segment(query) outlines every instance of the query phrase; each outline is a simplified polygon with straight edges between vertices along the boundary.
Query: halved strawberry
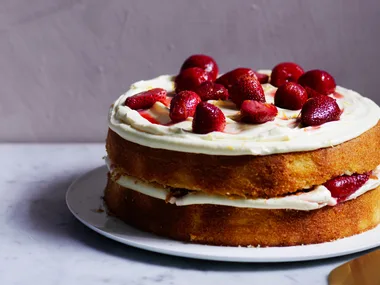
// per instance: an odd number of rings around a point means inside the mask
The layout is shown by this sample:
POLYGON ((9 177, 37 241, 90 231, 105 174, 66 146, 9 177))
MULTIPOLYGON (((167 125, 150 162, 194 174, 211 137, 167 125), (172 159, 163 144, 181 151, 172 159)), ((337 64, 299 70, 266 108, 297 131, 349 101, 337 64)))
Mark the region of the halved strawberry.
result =
POLYGON ((256 75, 254 71, 252 69, 248 68, 237 68, 233 70, 226 73, 217 79, 215 82, 216 83, 223 85, 224 87, 228 89, 232 87, 237 81, 239 78, 246 75, 256 77, 256 75))
POLYGON ((216 131, 222 132, 224 129, 226 124, 226 120, 224 115, 222 111, 217 107, 209 103, 205 102, 202 102, 198 104, 193 120, 192 127, 194 133, 202 134, 206 134, 211 132, 216 131))
POLYGON ((336 86, 335 80, 328 72, 321 70, 310 70, 305 73, 298 79, 298 83, 304 87, 308 93, 309 97, 314 97, 318 95, 328 95, 334 93, 336 86))
POLYGON ((322 95, 318 95, 318 96, 308 99, 304 104, 301 111, 301 121, 304 126, 315 126, 323 124, 332 121, 339 120, 341 113, 341 111, 335 99, 328 96, 322 95))
POLYGON ((203 83, 194 89, 195 92, 201 97, 202 101, 215 100, 227 100, 229 96, 228 90, 223 86, 223 85, 208 81, 203 83))
POLYGON ((229 90, 230 98, 237 106, 239 108, 244 100, 253 100, 265 103, 265 96, 264 91, 260 83, 255 76, 246 75, 239 78, 236 82, 229 90))
POLYGON ((183 70, 179 75, 176 76, 175 81, 175 89, 177 93, 181 91, 188 90, 192 91, 198 86, 204 82, 208 81, 212 81, 210 74, 201 68, 197 67, 194 67, 183 70))
POLYGON ((276 106, 281 108, 293 110, 297 110, 301 109, 303 105, 308 99, 308 95, 305 89, 300 85, 294 82, 287 82, 279 87, 275 93, 274 102, 276 106))
POLYGON ((191 91, 181 91, 172 98, 170 105, 170 111, 169 115, 172 121, 175 122, 183 121, 190 117, 194 115, 197 106, 201 101, 201 99, 195 92, 191 91))
POLYGON ((270 83, 274 86, 279 87, 285 83, 288 82, 297 82, 298 78, 304 73, 304 70, 297 64, 290 62, 284 62, 275 66, 272 71, 271 76, 270 83))
POLYGON ((181 72, 186 69, 194 67, 198 67, 202 69, 210 74, 211 80, 215 80, 217 78, 219 69, 218 70, 218 66, 216 62, 212 57, 205 55, 200 54, 196 54, 191 56, 185 60, 185 61, 181 67, 180 72, 181 72))
POLYGON ((132 96, 127 98, 125 102, 125 105, 132 109, 136 110, 141 109, 148 109, 153 106, 153 104, 159 101, 164 103, 166 98, 167 93, 165 89, 159 88, 155 88, 147 91, 141 92, 132 96))
POLYGON ((344 175, 332 179, 323 184, 331 193, 332 197, 337 198, 338 202, 344 201, 346 199, 352 194, 356 191, 368 181, 370 177, 370 173, 366 173, 362 174, 344 175))
POLYGON ((245 100, 242 104, 240 109, 241 115, 241 119, 243 122, 255 124, 261 124, 270 121, 274 120, 278 112, 277 108, 272 104, 257 102, 259 101, 249 100, 245 100))

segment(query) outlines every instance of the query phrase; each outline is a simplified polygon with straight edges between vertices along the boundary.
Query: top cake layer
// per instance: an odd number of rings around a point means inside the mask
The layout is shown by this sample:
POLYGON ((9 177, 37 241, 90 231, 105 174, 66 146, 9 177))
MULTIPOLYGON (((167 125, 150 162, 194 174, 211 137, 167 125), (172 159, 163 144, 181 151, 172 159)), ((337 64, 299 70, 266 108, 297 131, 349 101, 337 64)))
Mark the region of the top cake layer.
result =
MULTIPOLYGON (((335 98, 342 112, 340 120, 326 123, 316 127, 301 127, 297 120, 300 110, 294 111, 278 108, 278 114, 274 120, 261 124, 246 124, 235 120, 239 112, 234 103, 227 101, 208 101, 221 109, 226 117, 226 126, 223 132, 212 132, 204 135, 192 133, 192 117, 178 123, 170 123, 169 108, 161 102, 156 102, 150 110, 139 111, 133 110, 124 105, 126 98, 153 88, 162 88, 174 95, 174 76, 164 75, 151 80, 137 82, 124 94, 111 106, 109 114, 109 127, 121 137, 132 142, 149 147, 183 152, 233 156, 240 155, 264 155, 314 150, 336 145, 357 137, 377 124, 380 116, 380 108, 372 101, 351 90, 338 86, 335 93, 328 96, 335 98)), ((269 84, 262 84, 265 94, 266 102, 273 103, 277 88, 269 84)), ((270 74, 266 70, 259 72, 270 74)))

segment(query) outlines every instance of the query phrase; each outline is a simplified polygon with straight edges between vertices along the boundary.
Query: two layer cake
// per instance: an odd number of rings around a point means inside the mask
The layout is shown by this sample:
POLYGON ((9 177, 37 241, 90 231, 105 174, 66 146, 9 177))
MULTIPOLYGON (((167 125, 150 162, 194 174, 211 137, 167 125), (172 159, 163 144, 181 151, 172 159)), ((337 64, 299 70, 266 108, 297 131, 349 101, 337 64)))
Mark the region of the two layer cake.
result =
POLYGON ((106 143, 109 174, 104 198, 109 212, 134 227, 173 239, 206 244, 237 246, 284 246, 325 242, 353 235, 376 227, 380 222, 380 126, 379 122, 380 109, 374 102, 353 91, 336 85, 333 77, 325 71, 315 70, 304 72, 299 65, 292 63, 281 63, 272 70, 254 71, 248 68, 238 68, 218 77, 217 63, 209 56, 195 55, 186 60, 177 76, 164 75, 151 80, 137 82, 111 106, 109 114, 109 130, 106 143))

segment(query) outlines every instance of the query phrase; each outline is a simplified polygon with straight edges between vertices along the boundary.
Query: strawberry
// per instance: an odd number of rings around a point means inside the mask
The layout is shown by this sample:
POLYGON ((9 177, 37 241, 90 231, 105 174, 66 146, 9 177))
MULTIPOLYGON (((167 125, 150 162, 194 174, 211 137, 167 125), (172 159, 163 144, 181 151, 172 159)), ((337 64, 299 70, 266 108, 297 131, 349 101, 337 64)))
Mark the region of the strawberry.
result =
POLYGON ((211 80, 210 74, 201 68, 197 67, 193 67, 184 70, 178 75, 176 76, 175 81, 175 88, 177 93, 181 91, 188 90, 193 90, 198 86, 204 82, 208 81, 212 81, 211 80))
POLYGON ((298 78, 304 73, 304 70, 298 65, 294 63, 290 62, 285 62, 277 65, 273 68, 271 75, 270 83, 274 86, 278 87, 282 85, 287 82, 297 82, 298 78))
POLYGON ((185 60, 185 61, 181 67, 180 72, 181 72, 186 69, 194 67, 198 67, 202 69, 210 74, 210 79, 213 81, 217 78, 219 69, 218 70, 218 66, 216 62, 212 57, 205 55, 200 54, 196 54, 191 56, 185 60))
POLYGON ((246 75, 239 78, 233 86, 229 90, 230 98, 240 109, 240 106, 244 100, 253 100, 265 103, 265 96, 264 91, 259 81, 254 76, 246 75))
POLYGON ((222 85, 226 88, 228 89, 232 87, 241 76, 249 75, 250 76, 256 77, 255 73, 252 69, 248 68, 239 68, 235 69, 226 73, 217 79, 215 82, 222 85))
POLYGON ((222 85, 221 84, 217 84, 213 82, 207 81, 196 87, 194 91, 201 97, 202 101, 215 100, 227 100, 229 96, 228 90, 222 85))
POLYGON ((293 110, 297 110, 302 108, 303 104, 307 101, 308 97, 308 95, 305 89, 300 85, 296 83, 292 82, 287 82, 279 87, 275 93, 274 102, 276 106, 281 108, 293 110))
POLYGON ((323 184, 331 193, 332 197, 337 198, 338 202, 344 201, 349 196, 356 191, 369 180, 371 174, 367 173, 362 174, 354 174, 349 176, 345 175, 338 177, 332 179, 323 184))
POLYGON ((267 74, 259 73, 255 71, 254 72, 254 73, 256 76, 258 80, 261 84, 264 84, 269 82, 269 76, 267 74))
POLYGON ((139 93, 127 98, 125 102, 125 105, 132 109, 136 110, 141 109, 148 109, 153 106, 153 104, 157 102, 157 101, 162 102, 164 103, 166 98, 167 93, 164 89, 160 88, 155 88, 150 90, 142 92, 139 93))
POLYGON ((272 104, 257 102, 259 101, 249 100, 245 100, 242 104, 240 109, 241 115, 241 119, 243 122, 255 124, 259 124, 274 120, 278 112, 277 108, 272 104))
POLYGON ((198 104, 193 120, 192 127, 194 133, 202 134, 206 134, 210 132, 217 131, 222 132, 224 129, 226 124, 226 120, 224 115, 222 111, 217 107, 209 103, 205 102, 202 102, 198 104))
POLYGON ((301 111, 301 121, 304 126, 315 126, 323 124, 327 122, 332 121, 339 120, 341 114, 341 110, 336 102, 336 100, 328 96, 321 95, 308 99, 304 104, 301 111))
POLYGON ((172 98, 170 105, 170 110, 169 115, 172 121, 175 122, 183 121, 190 117, 194 115, 197 106, 201 101, 201 99, 195 92, 191 91, 181 91, 172 98))
POLYGON ((310 98, 319 95, 328 95, 334 93, 336 86, 335 80, 330 74, 325 71, 321 70, 310 70, 305 73, 298 79, 298 83, 303 86, 306 90, 310 98))

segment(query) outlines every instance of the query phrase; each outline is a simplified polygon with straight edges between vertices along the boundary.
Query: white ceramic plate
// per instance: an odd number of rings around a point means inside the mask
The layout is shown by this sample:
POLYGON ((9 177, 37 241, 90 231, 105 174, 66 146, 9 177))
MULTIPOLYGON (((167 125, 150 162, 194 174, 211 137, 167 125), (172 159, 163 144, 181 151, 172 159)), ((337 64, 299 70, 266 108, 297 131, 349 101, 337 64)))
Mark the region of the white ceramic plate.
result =
POLYGON ((104 210, 102 197, 106 182, 106 176, 107 170, 106 165, 93 170, 76 180, 69 188, 66 195, 66 200, 68 207, 75 217, 88 227, 101 234, 109 238, 128 245, 139 248, 156 252, 178 256, 202 259, 223 261, 240 262, 285 262, 320 259, 344 255, 353 253, 376 247, 380 245, 380 226, 370 231, 351 237, 332 242, 312 245, 285 247, 257 248, 235 247, 225 247, 191 244, 172 240, 141 231, 127 225, 121 221, 113 217, 108 216, 104 210))

